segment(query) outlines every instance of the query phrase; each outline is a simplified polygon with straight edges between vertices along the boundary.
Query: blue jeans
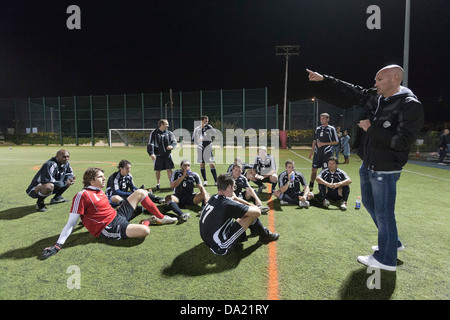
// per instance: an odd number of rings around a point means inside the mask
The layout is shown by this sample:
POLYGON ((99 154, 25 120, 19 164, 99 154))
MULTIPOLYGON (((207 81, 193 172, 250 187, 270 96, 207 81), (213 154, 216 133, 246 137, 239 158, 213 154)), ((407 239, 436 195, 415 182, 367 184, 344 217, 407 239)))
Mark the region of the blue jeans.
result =
POLYGON ((378 244, 379 250, 374 252, 373 257, 381 263, 390 266, 397 266, 397 248, 402 245, 398 237, 395 215, 396 184, 400 177, 400 171, 390 172, 380 172, 369 170, 363 163, 359 169, 361 187, 362 203, 371 216, 378 229, 378 244))

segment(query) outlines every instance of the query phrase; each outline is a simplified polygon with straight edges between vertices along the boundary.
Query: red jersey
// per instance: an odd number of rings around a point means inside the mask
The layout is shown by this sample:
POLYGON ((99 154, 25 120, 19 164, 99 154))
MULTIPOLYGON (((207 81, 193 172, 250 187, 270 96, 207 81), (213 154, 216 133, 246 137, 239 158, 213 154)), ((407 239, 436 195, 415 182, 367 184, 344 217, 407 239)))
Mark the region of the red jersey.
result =
POLYGON ((104 192, 100 189, 90 186, 79 192, 74 196, 70 213, 74 213, 79 214, 83 224, 90 233, 95 237, 99 236, 102 230, 115 218, 117 213, 111 206, 107 197, 104 192))

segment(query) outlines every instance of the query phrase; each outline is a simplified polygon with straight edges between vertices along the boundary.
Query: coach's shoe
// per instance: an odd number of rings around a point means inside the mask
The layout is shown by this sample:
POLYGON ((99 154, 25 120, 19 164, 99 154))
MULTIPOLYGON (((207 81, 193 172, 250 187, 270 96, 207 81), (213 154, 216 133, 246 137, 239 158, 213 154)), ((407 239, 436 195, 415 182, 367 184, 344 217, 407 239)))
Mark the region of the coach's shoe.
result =
POLYGON ((55 197, 50 200, 50 204, 55 204, 67 202, 70 200, 64 198, 60 196, 61 197, 55 197))
POLYGON ((329 205, 330 207, 330 202, 326 199, 324 199, 323 203, 323 207, 327 209, 328 209, 329 205))
POLYGON ((342 211, 346 211, 347 209, 347 202, 343 201, 342 200, 340 207, 340 208, 342 211))
MULTIPOLYGON (((379 249, 380 248, 376 245, 377 246, 373 246, 371 247, 372 251, 378 251, 379 249)), ((404 245, 402 245, 396 249, 398 250, 396 251, 403 251, 405 249, 404 245)))
POLYGON ((390 266, 383 264, 379 262, 371 255, 369 256, 358 256, 357 261, 360 263, 370 267, 375 267, 379 268, 383 270, 390 271, 396 271, 396 266, 390 266))
POLYGON ((43 212, 47 211, 47 209, 44 202, 37 202, 36 205, 36 211, 39 212, 43 212))
POLYGON ((266 228, 264 228, 266 234, 264 235, 260 235, 259 240, 260 241, 265 244, 267 244, 273 241, 277 241, 279 238, 279 234, 277 233, 273 233, 269 230, 266 228))

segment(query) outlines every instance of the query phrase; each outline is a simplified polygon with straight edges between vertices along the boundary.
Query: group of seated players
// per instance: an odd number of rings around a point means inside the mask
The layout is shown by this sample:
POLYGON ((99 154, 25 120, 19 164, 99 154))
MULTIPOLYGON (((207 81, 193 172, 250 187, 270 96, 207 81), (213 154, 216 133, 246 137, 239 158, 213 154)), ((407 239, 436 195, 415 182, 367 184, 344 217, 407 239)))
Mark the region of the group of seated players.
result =
MULTIPOLYGON (((131 172, 131 163, 127 160, 120 161, 117 171, 106 180, 103 170, 99 168, 90 168, 84 173, 83 180, 84 189, 74 196, 68 221, 55 245, 44 249, 42 258, 45 259, 57 253, 71 233, 81 217, 83 224, 93 236, 111 239, 123 239, 135 237, 146 237, 149 233, 149 225, 171 224, 180 221, 188 221, 190 214, 181 210, 187 205, 201 205, 202 209, 200 216, 200 232, 204 241, 215 254, 224 255, 237 243, 246 240, 245 230, 250 229, 254 235, 259 235, 262 242, 267 243, 278 240, 279 235, 262 226, 257 216, 269 212, 269 207, 265 206, 257 195, 269 186, 268 192, 278 198, 281 205, 294 204, 304 208, 310 207, 310 201, 315 198, 302 173, 295 170, 295 163, 291 160, 285 161, 285 170, 278 175, 274 157, 268 153, 266 147, 260 147, 253 165, 242 163, 238 157, 229 167, 226 173, 220 175, 216 181, 218 193, 212 197, 206 190, 198 174, 192 171, 189 160, 182 160, 179 169, 173 171, 170 181, 170 189, 175 191, 164 198, 156 196, 142 185, 139 189, 135 186, 131 172), (136 211, 149 211, 152 215, 138 224, 129 223, 136 215, 136 211), (167 212, 172 211, 176 217, 162 214, 154 203, 167 205, 167 212), (207 224, 209 229, 216 228, 213 233, 203 230, 207 224), (257 191, 250 186, 250 181, 259 187, 257 191), (220 229, 223 240, 217 240, 220 229), (220 201, 220 207, 210 204, 220 201), (212 220, 213 215, 217 221, 205 223, 212 220), (195 186, 200 192, 194 192, 195 186), (101 191, 106 186, 106 192, 101 191), (231 233, 223 236, 224 232, 231 233)), ((47 211, 43 200, 54 193, 51 204, 67 202, 61 195, 75 182, 75 176, 69 162, 70 154, 64 149, 57 151, 57 155, 46 162, 35 176, 27 190, 29 196, 37 199, 36 211, 47 211)), ((341 210, 346 210, 351 180, 345 172, 337 168, 337 159, 331 157, 328 161, 328 167, 320 172, 316 179, 318 183, 323 207, 328 208, 330 201, 339 201, 341 210)))

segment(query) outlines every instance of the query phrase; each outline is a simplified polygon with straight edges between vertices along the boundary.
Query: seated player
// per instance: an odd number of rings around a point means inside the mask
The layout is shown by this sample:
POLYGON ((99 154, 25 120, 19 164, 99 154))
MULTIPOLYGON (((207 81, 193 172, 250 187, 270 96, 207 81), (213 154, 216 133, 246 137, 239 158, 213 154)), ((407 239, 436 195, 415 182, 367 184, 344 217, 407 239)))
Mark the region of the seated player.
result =
POLYGON ((275 160, 273 156, 267 153, 267 149, 264 145, 258 148, 258 155, 255 159, 252 169, 248 170, 246 176, 248 180, 253 182, 258 185, 258 192, 260 193, 265 187, 264 183, 269 181, 272 185, 272 193, 274 192, 278 177, 277 176, 277 171, 276 164, 275 160))
MULTIPOLYGON (((133 177, 131 174, 131 163, 127 160, 120 160, 118 167, 119 170, 111 175, 108 179, 107 184, 106 194, 110 202, 113 207, 119 205, 120 201, 127 198, 131 194, 138 189, 134 184, 133 177), (114 195, 119 197, 115 197, 116 200, 119 200, 119 203, 113 202, 111 199, 114 195)), ((156 203, 165 203, 164 198, 159 197, 149 192, 149 196, 152 201, 156 203)), ((144 189, 144 186, 141 186, 141 189, 144 189)))
POLYGON ((50 204, 54 204, 68 202, 69 200, 62 197, 62 195, 75 181, 75 176, 69 162, 70 154, 66 150, 62 149, 57 152, 55 157, 53 157, 43 164, 32 180, 26 191, 27 194, 32 198, 37 199, 36 207, 36 211, 41 212, 48 211, 44 203, 44 199, 52 194, 56 195, 51 199, 50 204))
POLYGON ((246 177, 242 173, 242 165, 239 163, 235 163, 237 164, 232 165, 232 170, 231 172, 232 176, 235 181, 235 187, 234 192, 236 196, 247 201, 251 201, 261 209, 261 213, 266 213, 269 211, 269 207, 263 206, 261 201, 255 192, 250 186, 246 177))
POLYGON ((295 170, 295 164, 293 160, 287 160, 285 163, 285 170, 279 176, 279 189, 274 192, 274 195, 279 199, 281 204, 295 204, 306 208, 310 206, 309 200, 314 199, 314 194, 310 190, 303 175, 299 172, 295 170), (301 187, 303 187, 303 191, 301 191, 301 187))
POLYGON ((233 166, 236 164, 240 164, 242 167, 242 173, 240 174, 246 175, 246 171, 253 168, 253 165, 245 163, 242 163, 242 160, 239 158, 241 157, 236 157, 233 164, 231 164, 228 168, 226 173, 232 173, 233 166))
POLYGON ((142 224, 130 224, 129 221, 133 218, 135 209, 138 203, 162 221, 161 222, 166 224, 166 216, 162 215, 156 206, 150 199, 146 190, 139 189, 134 192, 118 207, 117 211, 111 206, 107 197, 102 190, 106 181, 103 170, 99 168, 88 168, 83 175, 83 179, 84 189, 74 196, 71 209, 67 223, 63 229, 55 245, 44 249, 41 259, 46 259, 59 251, 76 226, 80 217, 84 226, 93 236, 108 239, 145 238, 150 232, 148 219, 142 224))
POLYGON ((172 175, 170 183, 170 188, 174 189, 174 194, 166 196, 165 200, 168 207, 170 209, 183 221, 187 221, 190 217, 190 213, 185 213, 179 208, 188 205, 197 205, 200 203, 204 204, 209 199, 209 195, 203 186, 202 186, 200 178, 198 174, 190 170, 190 162, 187 160, 182 160, 180 164, 180 169, 175 170, 172 175), (194 189, 195 185, 201 192, 194 193, 194 189))
POLYGON ((251 205, 242 199, 239 199, 234 193, 234 186, 235 182, 231 174, 219 174, 217 186, 218 188, 218 193, 210 198, 208 202, 203 209, 200 218, 200 235, 202 239, 215 255, 226 255, 238 243, 246 240, 246 230, 250 229, 253 234, 258 235, 261 242, 266 244, 270 242, 278 240, 279 234, 273 233, 263 226, 259 218, 261 212, 259 208, 251 205))
POLYGON ((340 209, 344 211, 347 210, 347 202, 350 191, 349 186, 352 182, 348 175, 343 171, 338 168, 338 163, 336 157, 333 156, 328 159, 328 168, 321 171, 316 179, 319 185, 319 189, 321 196, 324 198, 323 203, 324 208, 328 208, 330 204, 330 200, 335 200, 340 201, 340 209))

